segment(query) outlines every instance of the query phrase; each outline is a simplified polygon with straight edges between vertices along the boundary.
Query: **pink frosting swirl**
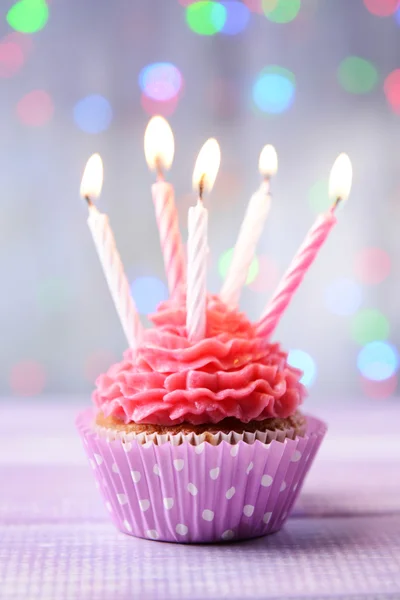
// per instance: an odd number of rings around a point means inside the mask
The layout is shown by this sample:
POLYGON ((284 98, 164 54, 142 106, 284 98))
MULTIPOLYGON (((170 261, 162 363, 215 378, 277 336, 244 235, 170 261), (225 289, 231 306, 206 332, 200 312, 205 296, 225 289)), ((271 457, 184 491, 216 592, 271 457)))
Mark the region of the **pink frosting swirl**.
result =
POLYGON ((161 304, 155 314, 150 317, 156 327, 146 330, 143 342, 136 352, 129 350, 125 352, 123 361, 112 366, 107 373, 97 379, 93 399, 97 407, 107 416, 114 416, 126 422, 145 423, 157 425, 172 425, 187 422, 193 424, 216 423, 228 417, 234 417, 245 423, 270 417, 286 417, 294 414, 305 395, 305 389, 300 382, 301 372, 287 364, 287 354, 281 350, 279 344, 272 344, 257 336, 254 327, 244 314, 229 308, 216 296, 209 296, 207 303, 207 336, 200 342, 193 344, 186 337, 186 312, 184 299, 178 303, 170 300, 161 304))

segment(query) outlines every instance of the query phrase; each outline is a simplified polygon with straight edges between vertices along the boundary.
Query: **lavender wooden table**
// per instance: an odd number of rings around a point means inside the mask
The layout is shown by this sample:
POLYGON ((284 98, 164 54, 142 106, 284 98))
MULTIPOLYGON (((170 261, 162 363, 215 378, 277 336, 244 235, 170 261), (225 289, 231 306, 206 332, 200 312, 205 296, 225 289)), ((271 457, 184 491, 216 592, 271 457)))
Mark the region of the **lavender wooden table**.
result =
POLYGON ((114 530, 101 503, 73 425, 79 399, 67 398, 47 403, 0 401, 0 599, 48 600, 152 599, 261 598, 369 599, 400 598, 400 400, 372 406, 354 402, 316 413, 329 421, 330 431, 291 518, 281 533, 246 543, 215 546, 184 546, 133 539, 114 530))

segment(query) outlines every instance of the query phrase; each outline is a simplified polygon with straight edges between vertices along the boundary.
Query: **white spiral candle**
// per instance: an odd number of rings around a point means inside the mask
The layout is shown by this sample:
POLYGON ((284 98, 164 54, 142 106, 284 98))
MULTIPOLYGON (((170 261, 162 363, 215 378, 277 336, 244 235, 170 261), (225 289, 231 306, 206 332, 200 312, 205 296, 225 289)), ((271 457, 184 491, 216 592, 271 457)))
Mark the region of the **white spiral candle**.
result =
POLYGON ((110 292, 126 337, 131 348, 136 348, 142 339, 143 329, 135 304, 132 298, 129 284, 125 274, 121 258, 117 249, 115 239, 107 216, 99 212, 92 202, 100 195, 103 178, 103 169, 101 157, 97 154, 90 156, 83 175, 80 192, 82 197, 87 201, 89 210, 88 223, 110 292))
POLYGON ((189 209, 188 220, 188 265, 190 265, 188 270, 187 293, 187 335, 191 341, 197 341, 205 337, 206 327, 207 274, 207 262, 208 244, 207 240, 208 212, 204 207, 202 202, 199 198, 197 205, 189 209))

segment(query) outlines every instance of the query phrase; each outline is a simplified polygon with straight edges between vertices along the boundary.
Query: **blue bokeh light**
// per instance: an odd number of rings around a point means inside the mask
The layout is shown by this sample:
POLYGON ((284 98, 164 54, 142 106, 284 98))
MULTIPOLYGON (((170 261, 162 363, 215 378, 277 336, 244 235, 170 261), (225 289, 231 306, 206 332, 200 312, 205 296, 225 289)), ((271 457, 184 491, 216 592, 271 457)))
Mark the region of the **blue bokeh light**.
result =
POLYGON ((395 19, 396 23, 400 26, 400 5, 399 7, 394 14, 395 19))
POLYGON ((148 65, 142 69, 139 75, 139 86, 145 95, 155 100, 163 102, 171 100, 179 94, 181 90, 183 81, 182 75, 177 67, 171 63, 165 62, 160 62, 148 65))
POLYGON ((303 374, 301 381, 305 386, 310 387, 314 383, 316 376, 317 372, 317 368, 314 359, 306 352, 302 350, 298 349, 294 349, 289 352, 288 357, 288 363, 292 366, 296 368, 301 370, 303 374))
POLYGON ((362 288, 354 280, 347 278, 341 278, 333 281, 328 285, 325 291, 325 300, 327 308, 333 313, 342 316, 348 316, 357 312, 361 306, 362 300, 362 288))
POLYGON ((256 105, 261 111, 274 114, 279 114, 290 108, 294 100, 295 92, 295 85, 290 79, 282 74, 276 73, 264 73, 256 81, 253 87, 253 99, 256 105))
POLYGON ((380 341, 374 341, 364 346, 358 354, 357 365, 360 371, 365 378, 375 381, 383 381, 393 376, 399 368, 399 355, 397 349, 390 344, 380 341))
POLYGON ((248 25, 250 18, 250 11, 246 5, 236 0, 221 2, 221 4, 226 8, 226 20, 220 32, 229 35, 235 35, 243 31, 248 25))
POLYGON ((139 313, 146 315, 155 311, 159 303, 167 299, 168 297, 168 290, 165 284, 158 278, 150 276, 143 276, 135 279, 131 286, 131 291, 139 313))
POLYGON ((108 128, 113 118, 113 114, 111 106, 107 99, 101 95, 94 94, 85 97, 75 104, 74 111, 74 119, 79 128, 88 133, 95 134, 100 133, 108 128))

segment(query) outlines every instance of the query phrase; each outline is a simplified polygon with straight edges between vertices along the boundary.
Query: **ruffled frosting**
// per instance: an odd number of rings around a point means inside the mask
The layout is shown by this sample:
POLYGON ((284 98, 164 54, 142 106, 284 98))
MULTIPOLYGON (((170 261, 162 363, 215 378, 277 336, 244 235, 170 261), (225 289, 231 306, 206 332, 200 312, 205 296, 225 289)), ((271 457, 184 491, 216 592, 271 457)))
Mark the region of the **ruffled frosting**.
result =
POLYGON ((196 343, 191 343, 186 336, 186 312, 184 298, 179 303, 172 300, 160 304, 156 313, 149 317, 156 327, 146 330, 142 344, 136 351, 127 350, 122 361, 112 366, 107 373, 97 379, 93 399, 97 407, 107 416, 113 416, 126 422, 145 423, 157 425, 173 425, 185 422, 193 424, 216 423, 228 417, 234 417, 245 423, 272 417, 287 417, 295 413, 305 394, 305 389, 300 382, 301 372, 287 364, 287 354, 282 351, 278 343, 272 344, 257 336, 254 327, 244 314, 237 310, 228 308, 217 296, 209 296, 207 300, 207 325, 206 338, 196 343))

